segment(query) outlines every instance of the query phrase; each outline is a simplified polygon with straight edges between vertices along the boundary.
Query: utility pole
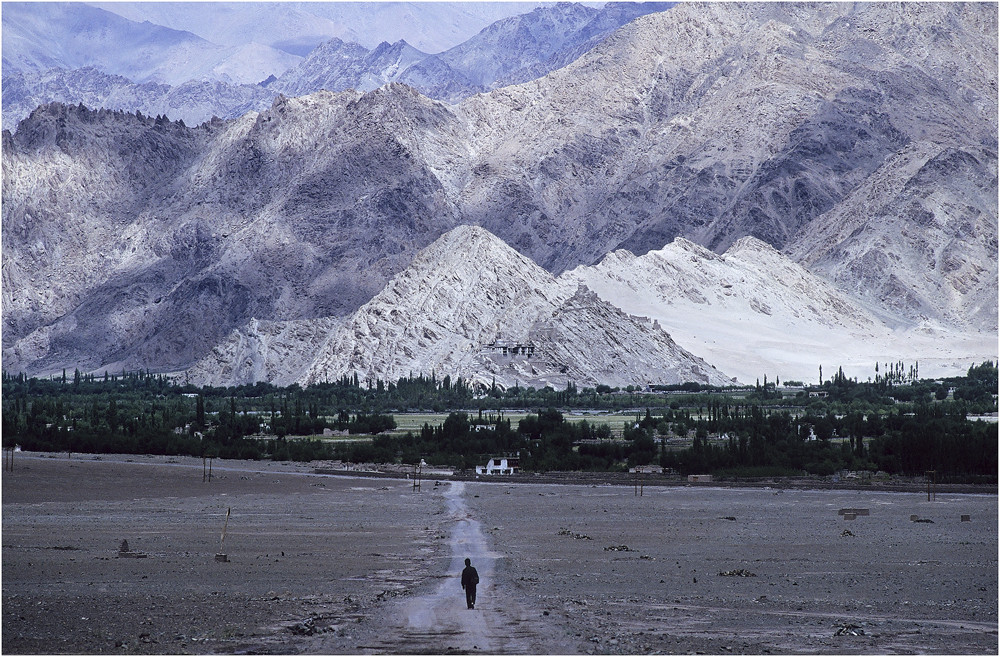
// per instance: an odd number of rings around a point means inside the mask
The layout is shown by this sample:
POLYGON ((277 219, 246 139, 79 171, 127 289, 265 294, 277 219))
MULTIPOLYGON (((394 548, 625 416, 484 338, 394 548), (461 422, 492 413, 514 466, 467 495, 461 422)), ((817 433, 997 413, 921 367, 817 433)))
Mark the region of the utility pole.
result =
POLYGON ((412 487, 414 491, 420 490, 420 479, 422 472, 422 468, 424 461, 422 458, 419 463, 414 463, 413 482, 412 487))

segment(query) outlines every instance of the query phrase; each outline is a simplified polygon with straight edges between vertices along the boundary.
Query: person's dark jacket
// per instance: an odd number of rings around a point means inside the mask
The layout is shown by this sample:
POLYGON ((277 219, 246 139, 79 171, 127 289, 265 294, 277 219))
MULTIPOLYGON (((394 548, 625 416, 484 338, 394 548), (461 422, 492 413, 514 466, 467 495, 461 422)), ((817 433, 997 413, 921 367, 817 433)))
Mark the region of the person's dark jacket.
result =
POLYGON ((473 566, 469 565, 463 569, 461 579, 462 588, 465 589, 468 587, 474 588, 479 582, 479 578, 477 570, 473 566))

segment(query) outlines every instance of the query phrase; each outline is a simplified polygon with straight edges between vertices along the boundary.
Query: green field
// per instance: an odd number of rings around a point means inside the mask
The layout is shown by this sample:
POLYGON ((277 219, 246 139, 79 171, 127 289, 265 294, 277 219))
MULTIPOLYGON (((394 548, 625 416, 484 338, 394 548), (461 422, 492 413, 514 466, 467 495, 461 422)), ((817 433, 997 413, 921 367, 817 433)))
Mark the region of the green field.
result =
MULTIPOLYGON (((597 411, 583 412, 563 412, 565 422, 580 422, 585 420, 593 425, 608 424, 615 435, 620 435, 625 422, 634 422, 636 416, 634 413, 604 412, 597 411)), ((408 431, 418 433, 425 423, 433 427, 443 424, 450 413, 397 413, 392 415, 398 427, 394 433, 402 434, 408 431)), ((502 418, 510 420, 512 427, 516 428, 519 421, 531 414, 527 411, 503 411, 502 418)), ((470 417, 477 417, 479 412, 469 412, 470 417)), ((497 415, 493 412, 484 412, 484 417, 490 414, 497 415)))

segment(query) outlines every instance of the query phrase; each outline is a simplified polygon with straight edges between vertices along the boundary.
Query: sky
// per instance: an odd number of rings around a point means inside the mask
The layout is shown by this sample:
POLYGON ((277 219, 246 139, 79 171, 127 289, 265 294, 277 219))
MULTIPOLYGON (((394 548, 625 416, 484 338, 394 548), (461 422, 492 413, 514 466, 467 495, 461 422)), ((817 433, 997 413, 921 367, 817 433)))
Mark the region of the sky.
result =
POLYGON ((99 2, 90 4, 138 22, 147 20, 158 25, 191 32, 218 45, 233 46, 252 42, 289 48, 297 55, 305 55, 307 49, 333 37, 355 42, 372 49, 383 41, 392 43, 402 39, 426 53, 440 52, 465 41, 496 20, 530 11, 536 7, 551 3, 529 2, 99 2))

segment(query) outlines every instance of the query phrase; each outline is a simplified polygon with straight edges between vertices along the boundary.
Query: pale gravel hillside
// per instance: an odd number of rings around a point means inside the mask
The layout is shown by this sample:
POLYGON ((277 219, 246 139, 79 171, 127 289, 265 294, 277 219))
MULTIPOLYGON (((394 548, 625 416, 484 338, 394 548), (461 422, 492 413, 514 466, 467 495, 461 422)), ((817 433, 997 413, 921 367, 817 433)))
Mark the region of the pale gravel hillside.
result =
POLYGON ((863 380, 873 377, 875 362, 919 362, 921 375, 940 376, 966 368, 970 364, 995 357, 996 333, 943 331, 927 324, 905 330, 884 322, 880 315, 758 239, 746 236, 719 255, 680 237, 665 247, 638 257, 623 249, 609 254, 595 267, 578 267, 560 276, 560 281, 587 286, 603 299, 631 314, 655 319, 675 340, 710 363, 727 363, 727 372, 747 384, 764 378, 813 382, 818 379, 818 367, 842 367, 846 375, 863 380))

